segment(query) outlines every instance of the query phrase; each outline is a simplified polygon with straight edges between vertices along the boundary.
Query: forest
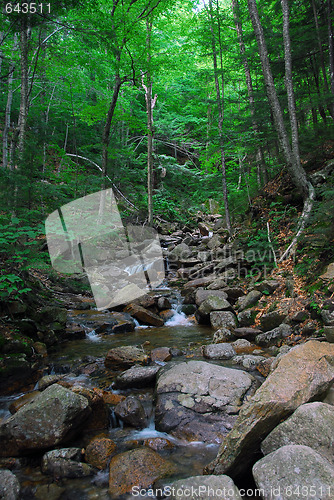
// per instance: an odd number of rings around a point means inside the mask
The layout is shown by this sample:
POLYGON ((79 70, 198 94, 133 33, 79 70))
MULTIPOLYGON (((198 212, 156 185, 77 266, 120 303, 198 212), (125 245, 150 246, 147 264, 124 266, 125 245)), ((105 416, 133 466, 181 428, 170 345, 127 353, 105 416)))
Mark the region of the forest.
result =
MULTIPOLYGON (((176 450, 177 480, 199 473, 231 476, 232 488, 272 488, 256 469, 260 456, 273 453, 269 438, 284 419, 312 401, 332 407, 334 399, 324 395, 334 380, 333 368, 326 371, 317 359, 334 359, 334 45, 332 0, 56 0, 31 2, 3 0, 0 21, 0 395, 0 440, 8 452, 0 451, 0 484, 8 480, 17 498, 47 498, 51 484, 56 498, 124 498, 130 489, 118 487, 111 474, 120 455, 135 453, 126 466, 129 471, 142 448, 124 443, 119 422, 131 428, 150 428, 147 408, 154 408, 155 430, 170 433, 176 439, 223 445, 214 459, 217 448, 196 449, 186 466, 176 450), (81 272, 64 272, 54 264, 47 233, 49 216, 55 213, 67 234, 62 207, 92 194, 112 192, 122 221, 128 227, 145 228, 163 261, 159 269, 142 268, 147 282, 163 281, 159 291, 123 296, 100 308, 90 274, 87 280, 80 244, 81 272), (165 413, 176 401, 164 401, 168 372, 156 367, 180 356, 173 369, 191 395, 192 383, 182 365, 189 362, 189 373, 201 380, 208 376, 207 359, 219 381, 225 360, 238 365, 241 396, 232 395, 221 425, 215 412, 225 405, 218 398, 202 422, 206 400, 197 415, 199 430, 192 423, 172 424, 173 410, 167 419, 165 413), (48 436, 48 426, 53 417, 46 409, 43 433, 29 439, 15 436, 16 428, 30 424, 29 405, 52 409, 53 398, 65 399, 64 390, 89 405, 75 416, 81 433, 75 442, 68 421, 61 439, 48 436), (83 448, 76 455, 60 456, 68 465, 65 473, 55 457, 44 458, 68 442, 83 448), (110 476, 77 486, 67 479, 90 477, 110 464, 110 476), (98 453, 87 436, 106 427, 106 418, 115 434, 99 437, 98 453), (147 375, 138 372, 137 386, 126 378, 126 369, 146 365, 147 375), (246 402, 256 393, 263 403, 259 412, 246 402), (72 375, 92 377, 86 386, 75 386, 72 375), (139 352, 126 351, 127 363, 112 351, 126 346, 139 352), (29 456, 27 472, 10 457, 29 456), (38 455, 44 477, 54 477, 48 483, 35 472, 38 455), (139 393, 150 370, 149 393, 139 393), (305 373, 316 373, 319 386, 304 378, 305 373), (310 365, 304 372, 296 345, 310 365), (271 402, 269 393, 277 391, 280 408, 271 402), (86 419, 98 414, 99 426, 86 419), (137 405, 133 421, 129 414, 133 404, 137 405), (30 404, 19 402, 31 393, 30 404), (9 428, 16 416, 23 421, 9 428), (285 388, 284 369, 290 374, 285 388)), ((96 248, 90 257, 100 265, 108 251, 122 259, 126 254, 117 243, 101 242, 87 220, 85 228, 96 248)), ((319 499, 332 498, 325 477, 319 499)), ((257 498, 257 494, 236 493, 233 498, 257 498)), ((152 475, 143 488, 150 487, 159 476, 152 475)), ((152 448, 167 459, 167 448, 152 448)), ((157 456, 149 459, 165 471, 157 456)), ((273 463, 291 462, 277 455, 273 463)))

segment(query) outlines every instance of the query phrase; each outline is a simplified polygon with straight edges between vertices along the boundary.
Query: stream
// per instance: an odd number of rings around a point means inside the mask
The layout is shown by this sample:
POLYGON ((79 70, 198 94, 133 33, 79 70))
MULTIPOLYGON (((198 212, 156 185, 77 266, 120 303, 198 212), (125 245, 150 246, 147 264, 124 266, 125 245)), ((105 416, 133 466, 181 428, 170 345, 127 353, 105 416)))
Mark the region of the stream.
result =
MULTIPOLYGON (((65 378, 72 384, 100 388, 116 394, 134 395, 141 400, 148 417, 148 426, 141 430, 123 426, 110 409, 110 428, 102 434, 111 438, 117 444, 117 453, 141 446, 144 440, 149 438, 160 437, 168 440, 171 447, 158 451, 162 456, 175 464, 177 474, 164 480, 160 485, 169 484, 172 480, 201 474, 205 465, 215 458, 219 445, 184 441, 156 430, 154 425, 153 396, 153 388, 113 390, 111 372, 104 367, 104 359, 109 349, 126 345, 142 346, 148 352, 157 347, 168 347, 173 349, 173 353, 179 360, 192 359, 203 359, 200 346, 212 342, 212 328, 198 325, 194 319, 180 312, 180 298, 176 292, 173 301, 174 316, 161 327, 149 327, 138 324, 132 333, 100 334, 95 333, 96 325, 108 323, 109 312, 92 309, 82 310, 70 310, 68 314, 68 322, 82 327, 86 334, 84 338, 67 342, 57 346, 56 350, 49 355, 47 368, 44 374, 65 374, 65 378)), ((47 494, 49 500, 53 498, 77 500, 110 498, 108 491, 108 470, 98 472, 93 476, 85 478, 56 480, 54 484, 53 479, 42 474, 40 470, 40 456, 36 456, 36 463, 31 459, 17 473, 22 486, 21 499, 42 498, 45 485, 53 483, 47 494)), ((8 405, 22 394, 2 398, 0 402, 0 416, 6 418, 9 414, 8 405)), ((75 441, 71 446, 86 447, 91 434, 75 441)), ((115 376, 121 372, 112 372, 115 376)), ((24 465, 24 458, 20 465, 24 465)), ((229 362, 224 362, 227 367, 229 362)))

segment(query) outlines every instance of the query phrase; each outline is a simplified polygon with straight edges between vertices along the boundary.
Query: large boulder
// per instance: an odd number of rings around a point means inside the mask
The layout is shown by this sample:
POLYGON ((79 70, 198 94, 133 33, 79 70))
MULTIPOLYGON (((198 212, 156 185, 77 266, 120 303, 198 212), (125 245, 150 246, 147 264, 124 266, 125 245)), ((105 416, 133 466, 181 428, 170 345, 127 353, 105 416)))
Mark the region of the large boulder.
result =
POLYGON ((256 304, 262 295, 260 291, 255 290, 251 290, 247 295, 239 297, 237 301, 236 306, 239 311, 240 312, 256 304))
POLYGON ((57 384, 54 384, 46 389, 31 402, 25 405, 16 413, 0 425, 0 439, 2 443, 0 450, 0 456, 17 456, 21 454, 56 446, 66 442, 81 430, 81 424, 86 421, 91 411, 88 400, 85 397, 75 394, 71 391, 57 384))
POLYGON ((181 439, 196 440, 207 442, 218 442, 231 428, 241 405, 246 397, 252 392, 255 380, 252 376, 243 371, 219 366, 208 362, 191 360, 186 362, 173 363, 166 369, 162 369, 159 373, 156 389, 156 411, 155 415, 156 429, 168 432, 181 439))
POLYGON ((304 445, 312 448, 334 464, 334 443, 333 439, 334 421, 334 406, 321 402, 312 402, 300 406, 296 410, 288 419, 278 425, 265 439, 261 445, 261 449, 264 455, 266 455, 285 445, 304 445))
POLYGON ((19 499, 20 489, 20 485, 18 480, 14 473, 7 469, 0 469, 0 498, 4 500, 15 500, 19 499))
POLYGON ((275 310, 273 311, 268 313, 261 316, 260 320, 260 324, 261 328, 264 332, 266 332, 275 328, 282 324, 287 316, 287 313, 281 310, 275 310))
POLYGON ((257 487, 263 491, 262 496, 264 500, 271 500, 275 498, 282 500, 287 500, 303 498, 308 499, 330 500, 333 499, 333 488, 334 466, 310 447, 299 445, 288 445, 282 447, 266 456, 257 462, 253 468, 253 474, 257 487))
POLYGON ((216 459, 204 469, 206 473, 227 474, 235 477, 244 473, 250 465, 260 447, 261 441, 279 424, 281 420, 286 418, 299 406, 316 398, 321 398, 330 387, 334 379, 334 345, 324 342, 310 341, 295 347, 277 360, 277 366, 250 400, 242 407, 232 430, 223 441, 216 459))
POLYGON ((165 495, 173 500, 191 500, 195 499, 202 500, 206 500, 214 498, 219 498, 222 500, 242 500, 241 494, 231 478, 224 475, 217 476, 212 475, 208 476, 194 476, 175 481, 165 487, 165 495))
POLYGON ((109 469, 109 492, 113 498, 124 494, 138 490, 138 492, 142 489, 147 488, 153 484, 156 480, 165 476, 173 472, 173 465, 167 461, 154 451, 146 448, 139 448, 116 455, 111 459, 109 469))
POLYGON ((116 444, 110 439, 106 437, 102 437, 96 436, 90 441, 85 450, 85 459, 87 463, 101 470, 106 468, 110 459, 111 455, 115 452, 116 448, 116 444))

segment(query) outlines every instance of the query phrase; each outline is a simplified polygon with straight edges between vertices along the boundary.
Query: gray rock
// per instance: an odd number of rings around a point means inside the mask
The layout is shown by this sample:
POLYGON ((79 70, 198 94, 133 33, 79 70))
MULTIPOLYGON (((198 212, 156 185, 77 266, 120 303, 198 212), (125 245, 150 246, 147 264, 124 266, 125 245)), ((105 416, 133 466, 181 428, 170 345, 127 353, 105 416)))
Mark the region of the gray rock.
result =
POLYGON ((220 290, 213 291, 211 290, 204 290, 203 288, 199 288, 196 292, 195 299, 196 305, 199 306, 209 297, 213 297, 212 296, 223 299, 227 299, 227 294, 224 292, 220 290))
POLYGON ((334 326, 325 326, 324 329, 324 333, 327 341, 331 343, 334 343, 334 326))
POLYGON ((265 294, 272 294, 280 285, 281 284, 277 281, 273 280, 265 280, 255 286, 254 288, 259 291, 265 294))
POLYGON ((227 328, 223 327, 215 331, 213 338, 213 342, 216 343, 227 342, 235 340, 235 337, 233 333, 227 328))
POLYGON ((228 311, 214 311, 210 313, 210 321, 211 325, 214 329, 218 329, 223 327, 228 328, 232 328, 232 329, 236 328, 237 324, 237 321, 235 316, 232 312, 228 311))
POLYGON ((91 466, 80 461, 82 457, 80 448, 66 448, 64 449, 59 449, 50 451, 44 454, 42 459, 41 468, 43 473, 52 475, 56 477, 75 478, 85 477, 94 474, 95 469, 91 466))
POLYGON ((276 497, 282 500, 296 500, 302 498, 302 491, 306 499, 327 500, 333 499, 333 487, 334 467, 325 459, 310 447, 298 445, 289 445, 282 447, 258 461, 253 468, 253 474, 257 487, 264 490, 263 500, 273 500, 273 492, 279 492, 276 497))
POLYGON ((245 294, 244 290, 240 287, 227 287, 222 289, 227 295, 229 300, 230 299, 237 299, 241 297, 245 296, 245 294))
POLYGON ((231 428, 244 398, 253 391, 255 380, 252 376, 243 371, 219 366, 208 362, 191 360, 186 362, 175 363, 160 371, 156 388, 156 429, 168 432, 181 439, 198 440, 209 442, 219 442, 222 438, 231 428))
POLYGON ((257 335, 255 340, 258 345, 263 347, 267 347, 277 345, 278 341, 291 335, 292 331, 290 326, 286 324, 281 324, 280 326, 268 332, 257 335))
POLYGON ((211 250, 219 248, 224 242, 223 238, 217 234, 214 235, 214 236, 210 238, 207 244, 208 248, 211 250))
POLYGON ((321 316, 325 326, 334 326, 334 311, 326 310, 328 309, 323 309, 321 312, 321 316))
POLYGON ((18 480, 16 476, 10 470, 4 469, 0 469, 0 498, 4 500, 15 500, 19 499, 20 489, 20 485, 18 480))
POLYGON ((237 301, 237 302, 236 306, 239 311, 240 312, 246 309, 251 307, 256 304, 262 295, 260 291, 255 290, 250 291, 247 295, 240 297, 237 301))
POLYGON ((192 253, 191 249, 188 245, 184 243, 180 243, 180 244, 175 246, 174 249, 169 252, 169 257, 168 255, 169 261, 170 263, 177 262, 188 258, 191 257, 192 253))
POLYGON ((116 369, 128 368, 137 363, 140 364, 148 364, 149 360, 148 355, 144 351, 144 350, 135 346, 121 346, 109 350, 105 359, 104 363, 107 368, 116 369))
POLYGON ((216 269, 221 270, 222 270, 228 267, 233 266, 237 264, 237 259, 235 255, 232 255, 224 259, 220 259, 219 263, 217 264, 216 269))
POLYGON ((31 402, 25 405, 12 416, 0 425, 0 438, 2 441, 2 446, 0 449, 0 456, 17 456, 21 454, 58 445, 67 441, 80 431, 80 426, 87 418, 91 411, 88 401, 85 397, 78 395, 67 389, 57 384, 53 384, 47 388, 41 393, 31 402))
POLYGON ((121 374, 117 376, 114 383, 117 388, 124 389, 132 387, 139 388, 143 387, 154 386, 157 374, 160 368, 159 366, 133 366, 133 367, 125 371, 121 374))
POLYGON ((292 413, 299 406, 323 395, 330 387, 334 378, 334 345, 325 342, 309 341, 293 348, 286 354, 279 359, 276 367, 249 401, 243 405, 233 428, 223 441, 216 459, 204 469, 209 473, 221 474, 228 473, 232 477, 244 473, 258 450, 261 442, 281 421, 292 413))
POLYGON ((205 358, 212 359, 230 359, 237 354, 231 344, 227 343, 220 343, 218 344, 212 344, 204 346, 203 347, 203 355, 205 358))
POLYGON ((170 300, 166 297, 159 297, 157 301, 157 305, 159 310, 171 309, 171 304, 170 300))
MULTIPOLYGON (((262 333, 264 333, 260 330, 255 328, 244 327, 235 328, 233 332, 236 337, 243 338, 245 338, 249 340, 254 340, 256 336, 262 333)), ((239 319, 239 314, 238 317, 239 319)))
POLYGON ((240 312, 237 316, 240 327, 248 327, 252 325, 258 312, 254 308, 250 308, 240 312))
POLYGON ((267 358, 263 356, 247 354, 245 355, 239 355, 234 357, 232 361, 234 365, 235 364, 242 366, 244 369, 249 370, 255 370, 258 365, 267 358))
POLYGON ((202 316, 206 316, 210 314, 210 312, 217 310, 228 310, 232 311, 232 308, 229 302, 225 299, 218 296, 212 295, 206 299, 202 302, 198 310, 199 314, 202 316))
POLYGON ((320 402, 313 402, 299 406, 293 414, 286 420, 278 425, 265 439, 262 443, 261 448, 264 455, 266 455, 285 445, 304 445, 312 448, 334 464, 334 443, 333 439, 334 419, 334 407, 328 404, 320 402))
POLYGON ((222 500, 243 500, 238 489, 230 477, 223 475, 218 476, 210 475, 208 476, 194 476, 175 481, 166 487, 166 492, 171 492, 171 494, 167 496, 173 500, 212 500, 212 498, 219 498, 222 500))
POLYGON ((227 286, 226 281, 222 278, 216 278, 207 288, 207 289, 212 290, 216 290, 221 289, 227 286))
POLYGON ((144 409, 142 404, 139 399, 133 396, 128 396, 125 400, 120 402, 115 408, 115 413, 122 421, 131 426, 138 428, 142 428, 146 427, 147 423, 147 417, 144 409))
POLYGON ((261 329, 265 332, 272 330, 282 324, 287 316, 286 313, 279 310, 276 310, 269 313, 265 314, 261 317, 260 322, 261 329))

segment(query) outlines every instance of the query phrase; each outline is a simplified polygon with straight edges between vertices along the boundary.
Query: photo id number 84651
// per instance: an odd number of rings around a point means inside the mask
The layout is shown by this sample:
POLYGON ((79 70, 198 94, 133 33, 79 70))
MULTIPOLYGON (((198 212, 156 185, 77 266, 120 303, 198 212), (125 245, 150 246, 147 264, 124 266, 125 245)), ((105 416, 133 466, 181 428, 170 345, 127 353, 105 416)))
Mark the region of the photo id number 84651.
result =
POLYGON ((19 2, 13 3, 9 2, 4 5, 4 10, 6 14, 16 13, 29 14, 44 14, 42 13, 51 14, 51 3, 35 3, 31 2, 24 3, 26 2, 20 3, 19 2))

